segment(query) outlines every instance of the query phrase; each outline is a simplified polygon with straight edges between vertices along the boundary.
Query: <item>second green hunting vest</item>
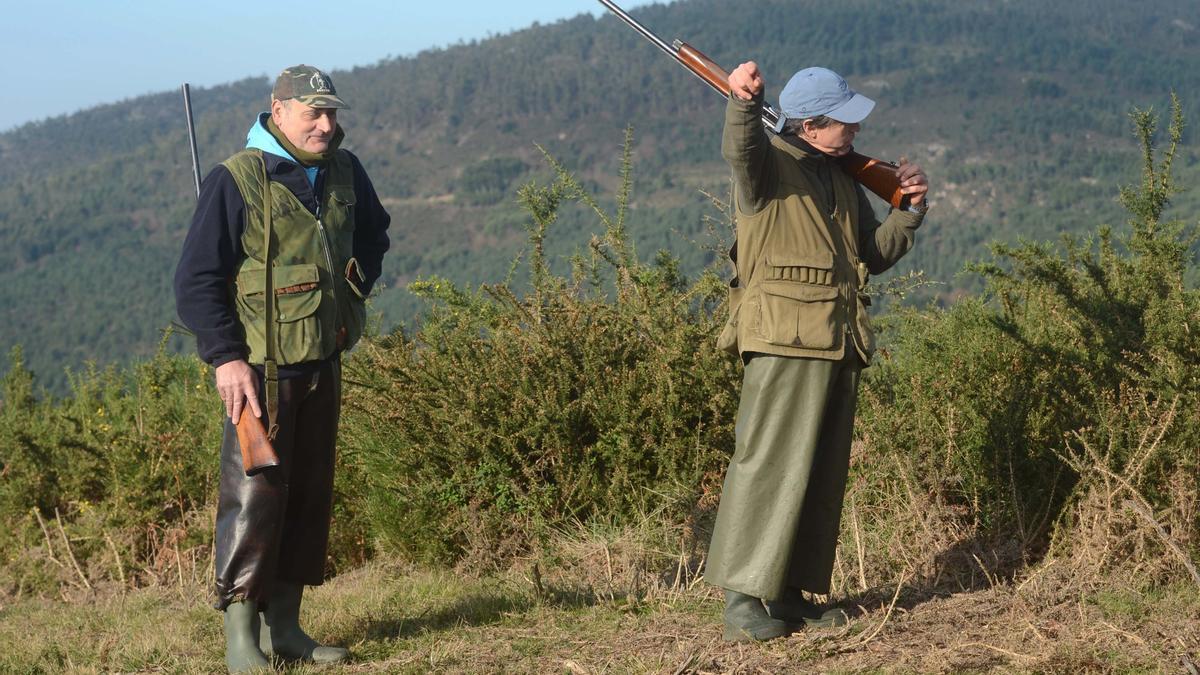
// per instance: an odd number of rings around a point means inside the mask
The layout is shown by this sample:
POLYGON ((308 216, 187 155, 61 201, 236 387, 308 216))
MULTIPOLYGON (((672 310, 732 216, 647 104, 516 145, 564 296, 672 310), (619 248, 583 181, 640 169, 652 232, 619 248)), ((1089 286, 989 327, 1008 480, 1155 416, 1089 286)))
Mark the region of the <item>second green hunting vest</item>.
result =
MULTIPOLYGON (((271 180, 272 235, 271 258, 275 299, 275 358, 279 366, 326 359, 351 346, 361 337, 365 322, 365 305, 356 285, 346 281, 352 275, 356 283, 363 281, 353 258, 354 208, 353 170, 349 154, 339 150, 331 161, 324 176, 323 193, 318 196, 319 211, 315 217, 287 187, 271 180)), ((267 256, 264 250, 263 169, 261 150, 243 150, 223 163, 233 176, 245 203, 244 229, 241 240, 245 256, 238 269, 235 284, 237 314, 244 330, 250 364, 263 364, 266 350, 265 335, 264 267, 267 256)))

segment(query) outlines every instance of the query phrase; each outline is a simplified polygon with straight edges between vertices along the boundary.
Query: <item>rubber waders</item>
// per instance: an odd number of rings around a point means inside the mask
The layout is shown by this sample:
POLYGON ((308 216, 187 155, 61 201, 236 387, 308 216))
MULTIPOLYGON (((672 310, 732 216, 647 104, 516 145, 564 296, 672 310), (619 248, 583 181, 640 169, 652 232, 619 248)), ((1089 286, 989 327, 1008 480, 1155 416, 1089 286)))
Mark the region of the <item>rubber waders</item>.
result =
POLYGON ((803 592, 797 589, 788 588, 783 598, 773 601, 766 601, 765 605, 768 613, 771 617, 782 620, 793 625, 801 625, 811 628, 821 628, 840 627, 848 624, 848 615, 840 608, 823 609, 804 597, 803 592))
POLYGON ((258 646, 260 626, 256 603, 248 601, 230 603, 224 611, 224 626, 226 638, 226 664, 230 673, 240 673, 252 671, 256 669, 269 669, 270 663, 258 646))
POLYGON ((261 615, 262 621, 259 644, 264 654, 278 656, 286 660, 305 661, 320 663, 335 663, 349 659, 349 651, 344 648, 320 645, 303 631, 299 624, 299 617, 303 586, 284 582, 277 582, 261 615))
POLYGON ((724 641, 737 642, 762 641, 785 636, 790 632, 789 626, 783 621, 769 616, 761 600, 752 596, 725 589, 724 632, 724 641))

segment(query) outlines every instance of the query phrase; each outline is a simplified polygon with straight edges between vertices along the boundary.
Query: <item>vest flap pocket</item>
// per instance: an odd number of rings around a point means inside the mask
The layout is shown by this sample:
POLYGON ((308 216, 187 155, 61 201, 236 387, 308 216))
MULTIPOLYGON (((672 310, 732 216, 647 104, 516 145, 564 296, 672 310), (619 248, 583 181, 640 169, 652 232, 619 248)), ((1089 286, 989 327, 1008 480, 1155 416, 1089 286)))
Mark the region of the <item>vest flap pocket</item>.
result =
MULTIPOLYGON (((319 282, 320 274, 317 265, 309 263, 274 267, 273 274, 278 320, 282 323, 292 322, 312 316, 320 305, 322 295, 319 282)), ((238 277, 238 290, 248 307, 260 315, 264 309, 263 291, 265 278, 262 268, 243 270, 238 277)))
POLYGON ((350 206, 354 205, 356 202, 356 197, 354 191, 345 189, 338 188, 331 191, 331 197, 340 204, 350 206))
POLYGON ((834 300, 838 295, 838 288, 833 286, 824 286, 786 281, 768 281, 761 282, 761 287, 766 294, 784 297, 803 302, 824 302, 834 300))
POLYGON ((322 296, 319 281, 319 271, 314 263, 279 267, 273 278, 278 309, 278 318, 281 323, 293 322, 313 315, 320 304, 322 296))
POLYGON ((818 350, 829 350, 835 347, 839 338, 837 326, 839 288, 789 281, 762 281, 760 287, 762 291, 756 330, 768 343, 791 347, 818 350))

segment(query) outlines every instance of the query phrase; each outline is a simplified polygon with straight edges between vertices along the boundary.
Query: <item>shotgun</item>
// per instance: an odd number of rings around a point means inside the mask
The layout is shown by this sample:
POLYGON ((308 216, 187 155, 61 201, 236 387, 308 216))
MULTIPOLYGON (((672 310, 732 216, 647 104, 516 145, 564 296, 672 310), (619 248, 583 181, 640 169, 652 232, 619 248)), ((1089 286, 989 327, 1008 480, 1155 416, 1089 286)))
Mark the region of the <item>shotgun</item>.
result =
MULTIPOLYGON (((603 5, 620 19, 724 97, 729 98, 728 72, 698 50, 676 39, 670 45, 634 19, 611 0, 598 0, 603 5)), ((895 208, 905 207, 910 199, 901 190, 897 165, 863 155, 852 150, 847 154, 837 159, 842 168, 855 180, 895 208)), ((762 117, 767 128, 776 133, 780 133, 785 117, 764 101, 762 117)))
POLYGON ((242 456, 243 467, 247 476, 253 476, 268 468, 279 465, 279 459, 271 444, 264 426, 260 418, 254 416, 253 412, 248 407, 243 410, 239 420, 235 427, 242 456))
MULTIPOLYGON (((235 425, 245 473, 249 476, 255 475, 265 469, 279 464, 279 459, 271 444, 261 419, 255 416, 249 408, 243 410, 239 420, 235 425)), ((184 83, 182 87, 194 181, 197 198, 200 193, 201 177, 191 104, 189 84, 184 83)))

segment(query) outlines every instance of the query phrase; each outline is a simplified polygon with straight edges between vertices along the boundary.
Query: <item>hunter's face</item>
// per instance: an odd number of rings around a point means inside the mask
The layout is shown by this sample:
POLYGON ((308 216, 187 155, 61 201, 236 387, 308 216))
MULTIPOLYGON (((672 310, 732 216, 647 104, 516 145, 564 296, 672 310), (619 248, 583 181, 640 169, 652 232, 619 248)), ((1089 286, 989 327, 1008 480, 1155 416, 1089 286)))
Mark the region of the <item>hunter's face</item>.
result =
POLYGON ((272 104, 272 118, 276 125, 292 144, 303 151, 314 153, 323 153, 328 149, 337 127, 337 110, 333 108, 315 108, 304 104, 296 100, 283 101, 275 100, 272 104))
POLYGON ((828 126, 819 129, 813 128, 809 125, 805 125, 805 138, 815 149, 832 156, 842 156, 850 152, 855 136, 861 129, 861 124, 857 123, 849 124, 835 121, 828 126))

